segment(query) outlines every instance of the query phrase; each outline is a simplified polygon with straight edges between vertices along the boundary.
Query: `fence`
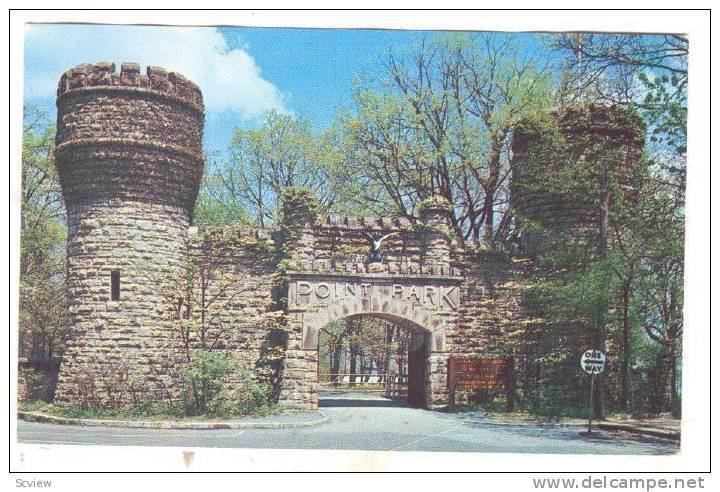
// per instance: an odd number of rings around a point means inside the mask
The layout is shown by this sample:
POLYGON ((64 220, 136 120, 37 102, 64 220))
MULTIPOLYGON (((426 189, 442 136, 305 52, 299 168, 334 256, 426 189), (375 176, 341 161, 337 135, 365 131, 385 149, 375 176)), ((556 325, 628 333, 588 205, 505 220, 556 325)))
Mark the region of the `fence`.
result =
POLYGON ((360 392, 385 392, 386 397, 390 398, 407 393, 407 376, 402 376, 395 374, 375 374, 350 374, 346 373, 338 374, 319 374, 318 382, 319 390, 324 391, 335 391, 350 390, 360 392))

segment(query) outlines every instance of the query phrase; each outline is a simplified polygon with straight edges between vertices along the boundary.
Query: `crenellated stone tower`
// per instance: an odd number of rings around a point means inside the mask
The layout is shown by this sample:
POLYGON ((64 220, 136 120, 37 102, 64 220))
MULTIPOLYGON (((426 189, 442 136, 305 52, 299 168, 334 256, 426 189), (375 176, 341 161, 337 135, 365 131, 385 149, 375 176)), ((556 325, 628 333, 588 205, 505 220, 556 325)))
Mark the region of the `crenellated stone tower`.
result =
POLYGON ((59 377, 56 399, 59 403, 80 403, 99 394, 127 401, 131 395, 113 395, 109 388, 97 388, 123 378, 122 388, 136 388, 143 398, 156 398, 170 386, 168 370, 157 370, 165 363, 169 340, 163 284, 178 276, 186 251, 186 237, 203 170, 202 139, 204 108, 200 89, 181 75, 158 67, 148 67, 145 75, 135 63, 123 63, 118 74, 113 63, 81 64, 62 75, 58 88, 57 113, 56 163, 67 211, 67 271, 69 338, 59 377))
POLYGON ((594 241, 602 215, 602 190, 608 188, 610 198, 620 193, 632 198, 631 182, 642 173, 640 157, 643 149, 645 129, 641 119, 634 111, 617 105, 586 104, 567 107, 545 115, 534 115, 521 121, 514 130, 512 145, 511 201, 521 228, 521 246, 524 252, 533 254, 552 246, 553 241, 566 242, 569 238, 584 245, 594 241), (541 237, 539 230, 553 233, 551 237, 541 237))
MULTIPOLYGON (((637 188, 644 174, 642 155, 645 131, 642 120, 635 111, 623 106, 588 103, 565 107, 549 113, 532 115, 519 123, 515 129, 512 144, 513 156, 510 188, 521 250, 533 260, 527 265, 538 276, 552 275, 552 270, 567 267, 561 263, 566 257, 588 261, 603 258, 608 248, 611 215, 618 216, 623 201, 630 203, 637 199, 637 188), (542 258, 548 253, 555 256, 552 262, 542 258)), ((595 390, 597 403, 604 385, 612 386, 618 382, 617 344, 620 340, 608 332, 609 312, 614 301, 610 299, 608 304, 597 300, 587 309, 594 314, 584 319, 539 325, 541 330, 555 330, 557 338, 549 341, 561 339, 564 347, 579 354, 590 346, 606 351, 609 362, 595 390)), ((541 385, 544 378, 566 381, 565 398, 579 402, 584 396, 586 378, 576 370, 577 358, 572 357, 533 375, 541 385)), ((529 296, 520 304, 526 316, 543 319, 548 308, 529 296)), ((538 347, 542 351, 551 351, 552 346, 538 347)), ((535 370, 528 366, 527 372, 531 374, 535 370)))

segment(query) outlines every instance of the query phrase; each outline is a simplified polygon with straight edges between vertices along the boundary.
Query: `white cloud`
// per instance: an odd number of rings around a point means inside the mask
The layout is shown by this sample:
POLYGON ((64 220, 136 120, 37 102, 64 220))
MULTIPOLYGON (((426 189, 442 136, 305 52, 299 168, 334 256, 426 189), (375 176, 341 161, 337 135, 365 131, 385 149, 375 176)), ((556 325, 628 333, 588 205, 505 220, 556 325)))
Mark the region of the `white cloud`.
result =
POLYGON ((262 76, 260 68, 246 50, 238 48, 230 49, 223 35, 216 28, 136 26, 50 25, 30 25, 26 28, 25 43, 25 98, 54 98, 58 80, 64 71, 78 64, 105 61, 115 62, 117 67, 124 61, 138 62, 141 66, 157 65, 184 75, 198 84, 202 90, 207 111, 236 113, 243 119, 255 119, 271 109, 287 113, 282 92, 262 76))

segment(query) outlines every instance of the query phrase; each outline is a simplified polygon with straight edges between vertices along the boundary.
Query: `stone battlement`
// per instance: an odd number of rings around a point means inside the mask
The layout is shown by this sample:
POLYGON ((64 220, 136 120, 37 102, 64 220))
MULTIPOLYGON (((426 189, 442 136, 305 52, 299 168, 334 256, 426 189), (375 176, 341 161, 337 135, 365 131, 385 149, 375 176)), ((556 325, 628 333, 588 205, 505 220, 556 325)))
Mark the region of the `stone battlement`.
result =
POLYGON ((201 91, 197 85, 180 74, 172 71, 168 72, 164 68, 155 66, 148 66, 145 74, 140 74, 140 64, 128 62, 122 63, 120 70, 117 74, 115 64, 111 62, 101 62, 94 64, 81 64, 67 71, 62 75, 58 87, 58 98, 94 90, 115 91, 127 91, 165 97, 185 104, 200 112, 204 110, 201 91))
POLYGON ((194 204, 203 172, 202 135, 204 120, 202 96, 198 87, 179 74, 151 66, 147 68, 147 75, 141 75, 139 64, 123 63, 118 74, 113 63, 103 62, 95 64, 83 64, 64 72, 59 82, 57 103, 58 113, 55 155, 63 196, 67 205, 109 202, 113 200, 138 201, 184 208, 189 213, 194 204))
POLYGON ((398 231, 411 229, 412 224, 407 218, 397 217, 361 217, 349 215, 339 215, 332 214, 324 216, 320 216, 316 222, 316 226, 322 228, 352 229, 365 230, 369 229, 398 231))

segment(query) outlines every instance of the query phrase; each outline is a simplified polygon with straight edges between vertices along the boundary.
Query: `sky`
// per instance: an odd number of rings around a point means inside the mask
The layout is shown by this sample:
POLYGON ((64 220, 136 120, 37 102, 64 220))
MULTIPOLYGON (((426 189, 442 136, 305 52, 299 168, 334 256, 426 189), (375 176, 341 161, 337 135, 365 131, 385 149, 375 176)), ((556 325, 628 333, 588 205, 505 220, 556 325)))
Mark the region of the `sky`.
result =
MULTIPOLYGON (((181 73, 198 84, 203 92, 206 110, 204 145, 208 153, 225 151, 235 129, 257 127, 270 110, 307 118, 318 131, 331 125, 339 109, 351 108, 358 77, 375 82, 382 77, 382 63, 391 49, 402 53, 436 32, 400 30, 229 27, 185 27, 61 24, 27 24, 25 30, 24 75, 24 101, 42 108, 54 122, 57 82, 64 71, 79 64, 110 60, 118 66, 125 61, 138 62, 142 67, 158 65, 181 73)), ((510 37, 521 46, 521 53, 548 59, 554 56, 545 44, 546 36, 528 33, 494 33, 499 37, 510 37)))
POLYGON ((338 109, 350 107, 357 77, 377 74, 379 63, 392 46, 410 46, 429 34, 417 31, 263 28, 234 28, 37 24, 26 26, 24 65, 24 101, 44 109, 54 121, 57 82, 64 71, 78 64, 112 60, 118 68, 123 61, 137 62, 142 66, 157 65, 179 72, 197 83, 203 92, 206 109, 205 146, 208 152, 225 150, 235 127, 256 127, 267 112, 273 110, 305 117, 319 130, 330 125, 338 109))

